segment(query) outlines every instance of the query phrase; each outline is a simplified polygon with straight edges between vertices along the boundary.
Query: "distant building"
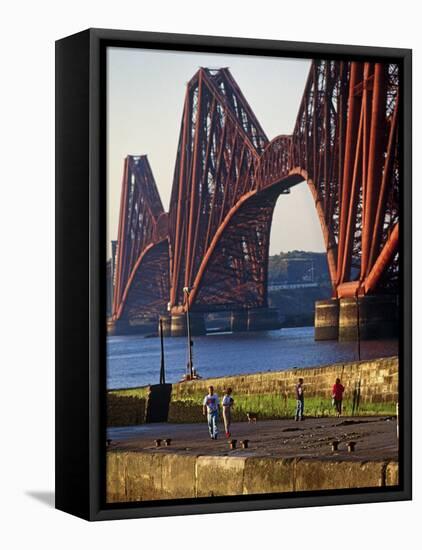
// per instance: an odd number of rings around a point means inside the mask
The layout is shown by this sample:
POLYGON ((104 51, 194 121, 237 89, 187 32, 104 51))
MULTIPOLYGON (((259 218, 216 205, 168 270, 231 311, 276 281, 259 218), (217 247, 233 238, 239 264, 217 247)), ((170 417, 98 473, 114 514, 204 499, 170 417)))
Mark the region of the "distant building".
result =
POLYGON ((289 284, 311 284, 315 283, 324 284, 329 283, 329 278, 327 261, 325 253, 308 252, 300 251, 294 251, 286 253, 270 256, 268 276, 270 285, 289 284))
POLYGON ((314 263, 312 259, 298 258, 292 258, 290 259, 285 259, 287 266, 287 282, 291 283, 308 282, 314 282, 314 263))

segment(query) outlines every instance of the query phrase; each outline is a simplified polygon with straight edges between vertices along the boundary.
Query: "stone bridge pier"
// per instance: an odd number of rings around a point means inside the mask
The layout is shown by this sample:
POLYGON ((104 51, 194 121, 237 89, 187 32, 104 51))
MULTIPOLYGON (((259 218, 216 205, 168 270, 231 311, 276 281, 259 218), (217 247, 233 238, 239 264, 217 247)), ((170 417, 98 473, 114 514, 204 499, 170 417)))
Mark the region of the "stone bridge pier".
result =
POLYGON ((232 332, 257 331, 277 330, 281 328, 281 324, 279 320, 278 310, 275 308, 264 307, 260 308, 252 308, 238 311, 234 311, 231 313, 230 324, 232 332))
MULTIPOLYGON (((233 332, 245 332, 275 330, 280 329, 281 325, 277 308, 263 307, 232 311, 230 315, 230 330, 233 332)), ((175 313, 160 316, 163 326, 163 331, 165 336, 179 337, 187 335, 187 318, 186 313, 175 313)), ((191 336, 198 336, 206 334, 206 326, 205 319, 206 313, 194 311, 189 312, 191 336)))
POLYGON ((125 318, 114 320, 109 320, 107 323, 107 334, 111 336, 139 334, 157 334, 157 317, 153 317, 148 317, 130 320, 125 318))
POLYGON ((365 296, 317 301, 315 305, 315 340, 336 340, 343 341, 366 340, 398 337, 399 329, 399 304, 397 295, 378 295, 374 296, 365 296))
MULTIPOLYGON (((187 318, 186 313, 182 313, 178 314, 166 315, 159 317, 163 322, 163 330, 165 336, 179 337, 187 335, 187 318)), ((190 322, 190 330, 192 336, 206 335, 205 317, 204 313, 191 311, 189 314, 190 322)))

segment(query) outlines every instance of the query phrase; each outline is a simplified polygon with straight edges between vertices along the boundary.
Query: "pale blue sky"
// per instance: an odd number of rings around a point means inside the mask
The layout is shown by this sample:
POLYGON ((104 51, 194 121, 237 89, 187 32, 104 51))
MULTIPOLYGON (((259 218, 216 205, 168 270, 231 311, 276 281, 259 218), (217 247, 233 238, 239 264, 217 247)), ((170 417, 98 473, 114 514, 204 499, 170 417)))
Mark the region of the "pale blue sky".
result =
MULTIPOLYGON (((228 67, 270 140, 278 135, 292 133, 310 64, 309 60, 176 52, 120 48, 108 48, 107 57, 108 70, 107 93, 107 225, 108 240, 117 238, 117 232, 123 161, 126 155, 147 154, 160 194, 165 209, 168 211, 186 84, 200 66, 213 68, 228 67)), ((291 195, 280 196, 275 210, 271 234, 270 254, 296 249, 323 251, 324 247, 320 228, 313 202, 306 183, 302 183, 292 189, 291 195)))

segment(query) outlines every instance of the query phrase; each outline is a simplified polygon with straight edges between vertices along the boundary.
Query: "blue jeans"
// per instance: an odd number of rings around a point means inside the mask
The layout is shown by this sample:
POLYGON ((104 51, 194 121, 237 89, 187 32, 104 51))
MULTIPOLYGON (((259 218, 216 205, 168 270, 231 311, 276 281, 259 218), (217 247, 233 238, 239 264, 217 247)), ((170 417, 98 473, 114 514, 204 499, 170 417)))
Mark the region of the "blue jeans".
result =
POLYGON ((303 418, 304 404, 304 400, 299 399, 297 400, 295 416, 295 420, 300 420, 303 418))
POLYGON ((218 433, 217 423, 218 417, 218 411, 214 411, 212 412, 208 412, 207 416, 209 433, 211 438, 216 438, 218 433))

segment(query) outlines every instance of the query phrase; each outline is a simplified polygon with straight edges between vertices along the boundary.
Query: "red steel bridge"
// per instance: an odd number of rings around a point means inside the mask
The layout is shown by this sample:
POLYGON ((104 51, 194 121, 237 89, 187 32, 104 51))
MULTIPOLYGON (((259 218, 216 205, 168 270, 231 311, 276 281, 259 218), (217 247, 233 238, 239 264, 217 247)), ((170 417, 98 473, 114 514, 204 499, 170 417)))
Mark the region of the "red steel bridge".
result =
POLYGON ((320 337, 337 337, 339 323, 353 325, 360 313, 360 323, 379 323, 395 314, 398 284, 399 246, 399 69, 395 64, 313 60, 292 134, 279 136, 270 141, 229 70, 200 68, 187 85, 177 153, 169 213, 164 211, 147 156, 129 156, 125 159, 122 185, 111 324, 123 333, 163 316, 180 325, 188 308, 195 325, 203 312, 231 311, 237 328, 269 328, 275 320, 267 302, 269 240, 273 211, 279 196, 301 182, 306 182, 314 201, 326 248, 333 300, 317 304, 316 324, 320 337))

